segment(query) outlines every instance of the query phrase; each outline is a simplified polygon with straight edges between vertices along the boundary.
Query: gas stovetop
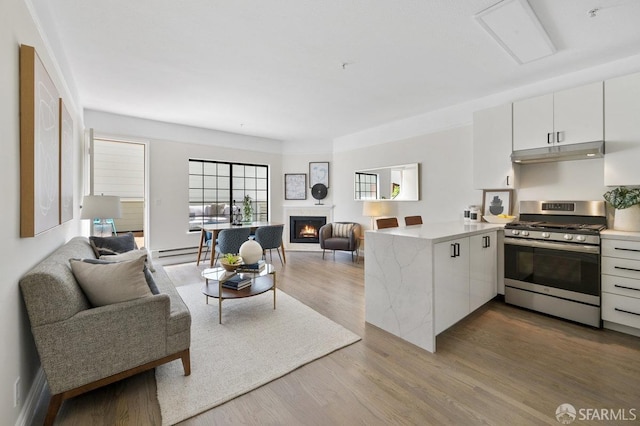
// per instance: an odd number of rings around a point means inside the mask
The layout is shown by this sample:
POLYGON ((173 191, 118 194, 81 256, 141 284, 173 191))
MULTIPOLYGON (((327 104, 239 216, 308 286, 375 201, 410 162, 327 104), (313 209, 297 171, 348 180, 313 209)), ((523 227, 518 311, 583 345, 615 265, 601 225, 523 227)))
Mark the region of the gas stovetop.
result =
POLYGON ((606 229, 606 225, 600 224, 572 223, 561 223, 545 221, 516 221, 506 225, 505 229, 531 230, 536 231, 563 232, 591 234, 598 235, 601 230, 606 229))
POLYGON ((575 243, 599 245, 600 241, 599 235, 602 230, 606 229, 606 219, 604 201, 520 201, 520 219, 505 225, 505 236, 514 238, 552 241, 570 243, 575 243))

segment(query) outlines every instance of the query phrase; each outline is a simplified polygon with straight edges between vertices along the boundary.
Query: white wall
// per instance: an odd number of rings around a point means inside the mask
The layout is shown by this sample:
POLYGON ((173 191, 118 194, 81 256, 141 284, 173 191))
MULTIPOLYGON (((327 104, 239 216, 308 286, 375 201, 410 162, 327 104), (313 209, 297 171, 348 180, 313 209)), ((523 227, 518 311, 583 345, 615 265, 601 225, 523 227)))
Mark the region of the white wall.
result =
POLYGON ((371 228, 371 219, 362 215, 362 201, 354 201, 353 184, 355 170, 367 169, 416 162, 420 163, 420 201, 392 201, 392 215, 397 216, 402 225, 404 216, 422 214, 424 223, 434 223, 461 219, 463 209, 467 205, 481 202, 482 192, 473 189, 472 180, 472 130, 470 125, 440 132, 394 141, 370 147, 334 153, 333 172, 335 205, 335 220, 351 220, 359 222, 367 229, 371 228))
POLYGON ((0 369, 0 424, 9 425, 25 417, 20 417, 39 366, 39 360, 33 342, 29 323, 20 293, 18 284, 20 277, 38 262, 73 236, 81 233, 79 207, 82 167, 82 117, 77 108, 78 102, 68 89, 69 85, 63 79, 57 62, 49 49, 50 41, 41 34, 24 1, 18 0, 3 0, 0 16, 0 55, 2 62, 0 69, 0 141, 2 148, 0 159, 0 180, 2 184, 2 198, 3 202, 0 225, 0 274, 2 281, 0 288, 0 310, 2 317, 0 324, 0 339, 2 343, 0 369), (67 106, 74 123, 74 219, 33 238, 20 238, 20 188, 19 73, 19 44, 26 44, 34 46, 67 106), (14 408, 13 401, 14 383, 19 375, 21 379, 20 391, 22 395, 22 404, 14 408))
POLYGON ((188 162, 189 158, 261 164, 270 165, 270 219, 274 221, 283 221, 282 206, 284 201, 281 145, 279 141, 167 123, 124 116, 97 111, 87 110, 85 114, 85 124, 87 128, 93 128, 96 135, 106 135, 120 139, 146 140, 149 153, 149 220, 147 245, 151 250, 178 249, 198 246, 200 234, 188 231, 188 162))

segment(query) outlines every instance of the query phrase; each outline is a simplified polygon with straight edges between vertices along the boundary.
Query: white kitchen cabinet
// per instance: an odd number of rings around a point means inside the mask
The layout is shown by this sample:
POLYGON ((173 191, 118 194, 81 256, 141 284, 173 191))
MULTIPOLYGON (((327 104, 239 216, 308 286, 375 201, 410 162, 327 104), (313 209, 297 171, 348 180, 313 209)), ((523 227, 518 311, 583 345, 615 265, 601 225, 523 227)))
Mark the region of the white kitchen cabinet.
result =
POLYGON ((472 236, 470 238, 470 290, 469 312, 472 312, 492 299, 497 295, 497 248, 498 244, 497 237, 497 232, 490 233, 472 236))
POLYGON ((639 123, 640 111, 640 73, 636 73, 604 81, 605 98, 605 138, 604 183, 608 186, 621 186, 625 185, 634 186, 640 185, 640 167, 638 167, 638 158, 640 158, 640 127, 639 123))
POLYGON ((469 314, 469 283, 470 277, 469 264, 469 237, 434 244, 434 269, 435 291, 435 333, 439 334, 469 314))
POLYGON ((513 150, 519 150, 546 147, 557 144, 562 145, 603 140, 604 132, 604 119, 603 82, 598 82, 524 100, 513 103, 513 150))
POLYGON ((602 239, 602 300, 601 315, 605 327, 632 334, 640 335, 640 237, 636 240, 624 239, 602 239))
POLYGON ((485 233, 434 244, 435 319, 435 333, 439 334, 496 296, 497 292, 497 231, 493 231, 485 233))
POLYGON ((512 103, 494 107, 474 112, 473 119, 473 181, 475 189, 499 189, 515 187, 515 179, 514 166, 510 158, 512 151, 512 103))

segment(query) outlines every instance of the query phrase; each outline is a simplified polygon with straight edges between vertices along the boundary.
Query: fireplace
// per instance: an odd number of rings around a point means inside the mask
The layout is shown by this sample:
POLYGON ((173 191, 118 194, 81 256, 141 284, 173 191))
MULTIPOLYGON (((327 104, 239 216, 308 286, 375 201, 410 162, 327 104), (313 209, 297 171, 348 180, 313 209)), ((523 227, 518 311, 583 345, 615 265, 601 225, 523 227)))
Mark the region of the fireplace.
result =
POLYGON ((290 216, 290 243, 319 243, 319 231, 320 227, 326 224, 326 216, 290 216))

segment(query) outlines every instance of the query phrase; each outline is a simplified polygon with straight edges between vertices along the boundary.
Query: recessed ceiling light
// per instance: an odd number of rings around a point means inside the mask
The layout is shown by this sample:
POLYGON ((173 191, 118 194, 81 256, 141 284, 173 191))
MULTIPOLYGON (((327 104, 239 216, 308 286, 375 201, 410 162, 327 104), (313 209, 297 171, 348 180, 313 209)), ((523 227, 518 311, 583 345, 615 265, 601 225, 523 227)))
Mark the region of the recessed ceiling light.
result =
POLYGON ((475 15, 477 21, 518 63, 523 64, 551 55, 557 51, 530 6, 526 0, 504 0, 475 15))

